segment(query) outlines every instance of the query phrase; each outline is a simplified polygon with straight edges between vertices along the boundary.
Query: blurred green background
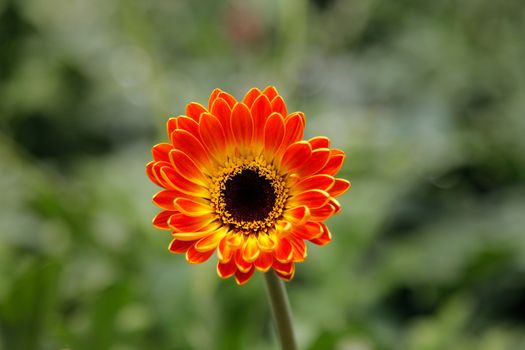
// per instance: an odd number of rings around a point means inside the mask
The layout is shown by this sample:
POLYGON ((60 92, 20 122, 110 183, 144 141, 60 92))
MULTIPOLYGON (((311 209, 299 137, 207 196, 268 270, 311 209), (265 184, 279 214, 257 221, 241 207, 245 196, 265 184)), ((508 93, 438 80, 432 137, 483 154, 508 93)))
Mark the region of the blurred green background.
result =
POLYGON ((152 228, 149 221, 157 210, 150 202, 156 190, 143 171, 153 144, 166 140, 165 123, 169 116, 182 114, 188 101, 206 103, 210 91, 217 86, 241 98, 251 86, 276 85, 291 109, 307 113, 306 136, 325 135, 349 154, 341 175, 351 180, 354 188, 342 198, 343 212, 329 221, 334 241, 326 247, 310 246, 308 262, 298 265, 296 277, 288 286, 301 349, 367 350, 372 349, 525 349, 525 3, 521 0, 422 1, 418 0, 276 0, 268 1, 0 0, 0 350, 49 349, 277 349, 261 274, 242 287, 216 277, 214 261, 190 267, 182 257, 168 253, 169 233, 152 228))

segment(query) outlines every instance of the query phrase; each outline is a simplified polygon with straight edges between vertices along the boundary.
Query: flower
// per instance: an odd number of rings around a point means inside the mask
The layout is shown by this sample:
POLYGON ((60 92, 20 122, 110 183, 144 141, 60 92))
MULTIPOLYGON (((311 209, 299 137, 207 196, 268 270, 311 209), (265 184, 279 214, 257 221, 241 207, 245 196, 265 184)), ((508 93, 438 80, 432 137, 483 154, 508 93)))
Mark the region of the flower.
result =
POLYGON ((307 256, 306 240, 321 246, 331 241, 330 231, 323 222, 341 209, 336 198, 349 189, 350 183, 346 180, 334 177, 346 159, 343 151, 329 148, 331 140, 322 136, 302 141, 306 118, 301 111, 288 114, 285 102, 274 87, 269 86, 263 92, 253 87, 240 102, 226 92, 216 89, 211 93, 208 109, 194 101, 186 106, 186 115, 168 119, 167 130, 170 142, 155 145, 152 150, 154 160, 147 164, 146 171, 150 179, 164 189, 153 196, 153 202, 163 210, 152 221, 156 228, 172 231, 172 240, 168 250, 174 253, 184 253, 188 262, 196 264, 204 262, 217 252, 217 274, 224 279, 233 276, 238 284, 244 284, 251 278, 255 270, 266 272, 272 269, 285 281, 293 279, 296 262, 303 262, 307 256))

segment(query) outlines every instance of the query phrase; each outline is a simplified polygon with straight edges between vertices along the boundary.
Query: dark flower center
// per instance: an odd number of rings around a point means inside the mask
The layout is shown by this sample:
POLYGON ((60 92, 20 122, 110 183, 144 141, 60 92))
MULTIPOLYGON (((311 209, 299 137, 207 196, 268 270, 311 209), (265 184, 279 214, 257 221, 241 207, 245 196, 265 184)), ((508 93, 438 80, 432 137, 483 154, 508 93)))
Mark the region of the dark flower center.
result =
POLYGON ((276 195, 271 181, 264 177, 254 170, 246 169, 240 173, 235 175, 226 181, 223 196, 226 205, 226 209, 232 216, 235 220, 242 221, 251 221, 264 220, 272 210, 276 201, 276 195))

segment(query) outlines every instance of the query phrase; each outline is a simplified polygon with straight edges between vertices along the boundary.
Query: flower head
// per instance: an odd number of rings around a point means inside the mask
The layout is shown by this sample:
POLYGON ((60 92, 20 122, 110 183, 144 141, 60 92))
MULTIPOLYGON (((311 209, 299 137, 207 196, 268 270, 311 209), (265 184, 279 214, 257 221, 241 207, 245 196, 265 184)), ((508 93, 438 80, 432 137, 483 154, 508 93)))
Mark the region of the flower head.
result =
POLYGON ((247 283, 256 269, 263 272, 273 269, 284 280, 292 279, 295 269, 294 263, 304 261, 307 256, 306 240, 318 245, 327 244, 331 239, 330 231, 323 222, 341 209, 336 198, 350 188, 350 182, 335 177, 346 157, 343 151, 331 148, 329 139, 321 136, 302 141, 305 119, 303 112, 289 113, 283 99, 272 85, 263 91, 252 88, 240 103, 229 94, 219 89, 214 90, 210 96, 208 108, 193 102, 186 106, 186 115, 168 119, 167 130, 170 142, 156 145, 152 151, 154 160, 147 165, 146 170, 150 180, 164 189, 153 196, 153 202, 163 210, 153 220, 154 227, 171 231, 172 239, 169 250, 175 253, 184 253, 189 263, 203 263, 217 251, 217 273, 223 278, 234 276, 238 284, 247 283))

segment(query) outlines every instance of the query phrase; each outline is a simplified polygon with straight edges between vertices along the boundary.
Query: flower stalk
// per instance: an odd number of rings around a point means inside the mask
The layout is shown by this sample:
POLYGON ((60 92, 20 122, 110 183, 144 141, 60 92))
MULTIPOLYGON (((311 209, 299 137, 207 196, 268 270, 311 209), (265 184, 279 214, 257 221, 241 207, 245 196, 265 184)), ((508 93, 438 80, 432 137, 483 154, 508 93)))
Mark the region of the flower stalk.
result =
POLYGON ((284 284, 273 271, 265 273, 266 288, 269 300, 271 305, 275 328, 278 330, 282 350, 298 350, 295 339, 292 322, 292 317, 291 310, 286 290, 284 284))

